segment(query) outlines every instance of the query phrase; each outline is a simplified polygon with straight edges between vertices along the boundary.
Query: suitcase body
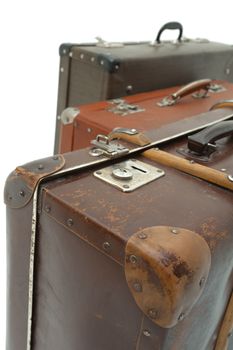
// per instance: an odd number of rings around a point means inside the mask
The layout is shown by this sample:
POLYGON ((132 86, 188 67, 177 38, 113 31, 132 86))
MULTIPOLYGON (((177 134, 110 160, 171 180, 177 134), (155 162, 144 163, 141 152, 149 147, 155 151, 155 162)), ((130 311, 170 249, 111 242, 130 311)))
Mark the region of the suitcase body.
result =
MULTIPOLYGON (((108 350, 156 350, 214 350, 217 338, 233 287, 233 260, 232 255, 233 243, 232 190, 223 188, 150 160, 137 147, 137 153, 132 153, 130 161, 135 163, 130 170, 147 175, 155 170, 158 178, 143 184, 131 192, 126 192, 128 182, 125 178, 120 189, 99 178, 106 173, 105 168, 111 166, 117 180, 122 179, 118 172, 123 166, 118 164, 129 161, 129 153, 118 158, 93 157, 89 148, 31 163, 17 168, 7 179, 5 191, 5 201, 7 205, 8 246, 8 321, 7 350, 77 350, 108 350)), ((182 123, 176 122, 158 130, 148 131, 145 136, 153 141, 157 138, 161 150, 176 155, 178 149, 187 147, 187 137, 177 136, 231 117, 232 110, 224 109, 210 112, 198 118, 189 118, 182 123), (165 144, 159 141, 158 135, 171 139, 165 144)), ((206 168, 216 169, 220 173, 232 174, 232 139, 226 138, 216 142, 217 150, 207 159, 206 168)), ((135 152, 135 145, 120 140, 131 152, 135 152)), ((189 162, 191 167, 203 162, 195 159, 195 164, 189 162)), ((228 338, 230 350, 233 342, 228 338)), ((152 142, 150 148, 157 143, 152 142)))
MULTIPOLYGON (((191 40, 180 38, 176 41, 162 41, 157 37, 155 43, 146 42, 132 43, 107 43, 102 41, 95 44, 63 44, 60 48, 60 67, 55 144, 55 154, 58 150, 59 129, 61 113, 64 109, 71 106, 116 98, 131 94, 155 90, 177 85, 185 84, 189 82, 207 77, 233 81, 233 50, 232 46, 203 39, 191 40)), ((178 24, 174 29, 181 29, 178 24)), ((165 29, 172 29, 165 26, 165 29)))
MULTIPOLYGON (((167 124, 173 121, 197 114, 207 112, 217 101, 232 98, 233 94, 233 84, 225 81, 211 81, 208 79, 204 79, 182 86, 177 86, 170 88, 125 97, 121 99, 112 100, 84 105, 74 108, 69 108, 64 110, 61 116, 60 131, 60 138, 58 144, 58 152, 63 153, 86 147, 90 144, 90 141, 95 138, 97 134, 104 134, 109 133, 114 127, 133 128, 142 131, 158 128, 162 125, 167 124), (209 91, 205 98, 198 98, 194 91, 198 91, 204 87, 208 89, 208 86, 213 87, 208 90, 209 91), (176 98, 176 103, 169 105, 170 102, 173 103, 172 96, 181 96, 176 98)), ((204 96, 201 91, 200 96, 204 96)))

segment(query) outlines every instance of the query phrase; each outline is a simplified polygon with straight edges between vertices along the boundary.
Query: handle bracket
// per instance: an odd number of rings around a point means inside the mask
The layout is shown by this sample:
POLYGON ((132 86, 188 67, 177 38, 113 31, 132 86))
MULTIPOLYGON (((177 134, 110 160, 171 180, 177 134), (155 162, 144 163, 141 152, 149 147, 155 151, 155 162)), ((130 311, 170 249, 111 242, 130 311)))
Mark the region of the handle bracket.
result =
POLYGON ((202 155, 213 151, 216 150, 217 145, 216 147, 215 141, 216 141, 222 138, 233 134, 233 121, 231 120, 229 121, 225 121, 217 124, 213 126, 207 128, 195 134, 188 137, 188 146, 189 150, 202 155))

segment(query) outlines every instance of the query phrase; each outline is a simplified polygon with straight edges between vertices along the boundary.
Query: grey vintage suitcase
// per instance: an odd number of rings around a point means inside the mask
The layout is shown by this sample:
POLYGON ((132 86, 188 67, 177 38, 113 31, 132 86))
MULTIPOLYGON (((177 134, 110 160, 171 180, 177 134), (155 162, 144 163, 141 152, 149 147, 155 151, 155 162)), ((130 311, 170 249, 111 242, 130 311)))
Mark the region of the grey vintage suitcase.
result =
POLYGON ((66 107, 120 97, 130 94, 134 94, 188 83, 192 81, 204 78, 219 79, 233 81, 233 46, 220 43, 211 42, 205 39, 187 39, 182 36, 183 30, 182 25, 176 22, 171 22, 162 27, 153 43, 147 42, 121 43, 109 43, 102 40, 94 44, 63 44, 60 48, 60 73, 58 95, 55 154, 58 150, 58 143, 61 113, 66 107), (165 29, 179 29, 179 38, 175 41, 160 41, 161 35, 165 29))

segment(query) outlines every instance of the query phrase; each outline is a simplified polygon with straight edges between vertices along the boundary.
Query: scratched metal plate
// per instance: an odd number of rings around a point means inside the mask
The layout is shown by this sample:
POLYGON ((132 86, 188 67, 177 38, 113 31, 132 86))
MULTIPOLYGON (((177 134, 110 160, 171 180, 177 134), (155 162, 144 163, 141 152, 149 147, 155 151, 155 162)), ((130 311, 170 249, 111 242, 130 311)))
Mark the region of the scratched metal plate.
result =
POLYGON ((144 185, 160 178, 165 175, 164 171, 156 167, 140 161, 132 159, 109 166, 94 172, 94 176, 107 183, 124 192, 131 192, 144 185))

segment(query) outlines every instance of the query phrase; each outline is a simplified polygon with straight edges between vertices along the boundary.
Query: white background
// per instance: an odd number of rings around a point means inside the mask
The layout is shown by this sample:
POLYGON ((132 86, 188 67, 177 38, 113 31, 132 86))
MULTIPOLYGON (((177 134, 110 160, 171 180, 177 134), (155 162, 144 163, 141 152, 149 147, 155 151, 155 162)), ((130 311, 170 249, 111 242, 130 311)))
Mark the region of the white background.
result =
MULTIPOLYGON (((232 17, 232 1, 186 1, 158 1, 104 0, 92 1, 84 0, 80 1, 20 0, 2 0, 0 7, 0 117, 1 124, 0 131, 1 162, 0 169, 0 192, 3 193, 4 182, 9 172, 13 170, 16 166, 33 160, 51 155, 53 151, 59 62, 58 49, 60 42, 93 42, 98 35, 109 41, 122 41, 153 40, 161 26, 167 21, 180 21, 184 27, 184 36, 189 37, 203 37, 213 40, 233 44, 232 17)), ((1 199, 0 210, 1 227, 0 238, 0 279, 1 283, 0 294, 0 349, 4 349, 5 337, 5 280, 6 276, 5 251, 5 208, 1 199)), ((168 36, 172 38, 176 36, 176 32, 169 32, 168 36)))

